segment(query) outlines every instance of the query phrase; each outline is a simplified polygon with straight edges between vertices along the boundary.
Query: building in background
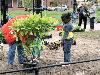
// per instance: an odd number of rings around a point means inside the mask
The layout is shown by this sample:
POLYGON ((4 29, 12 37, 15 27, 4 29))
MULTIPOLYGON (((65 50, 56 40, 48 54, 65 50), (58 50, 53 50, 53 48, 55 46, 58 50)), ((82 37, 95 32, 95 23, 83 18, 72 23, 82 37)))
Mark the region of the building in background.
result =
POLYGON ((11 8, 16 8, 23 7, 23 5, 22 0, 8 0, 8 6, 11 8))
MULTIPOLYGON (((42 6, 47 6, 45 7, 52 6, 50 7, 55 6, 62 5, 66 5, 70 8, 74 7, 73 6, 73 0, 42 0, 42 6)), ((8 7, 11 8, 23 8, 24 6, 23 0, 8 0, 8 7)), ((88 1, 95 1, 93 2, 97 1, 98 3, 99 4, 100 4, 100 0, 76 0, 77 2, 88 1)), ((1 2, 1 1, 0 0, 0 2, 1 2)), ((1 5, 0 4, 0 6, 1 6, 1 5)))
MULTIPOLYGON (((65 5, 69 5, 67 6, 72 7, 73 5, 73 0, 42 0, 42 5, 45 6, 53 6, 54 4, 58 5, 55 3, 60 2, 57 4, 61 5, 61 4, 65 5)), ((24 7, 23 0, 8 0, 8 6, 14 8, 24 7)))
MULTIPOLYGON (((23 7, 22 0, 8 0, 8 6, 9 8, 18 8, 18 7, 23 7)), ((0 1, 1 2, 1 0, 0 1)), ((0 4, 2 4, 0 3, 0 4)), ((0 6, 1 6, 1 5, 0 6)))
POLYGON ((43 5, 46 6, 52 6, 50 7, 54 6, 65 5, 67 5, 68 7, 72 7, 73 5, 73 0, 41 0, 43 1, 43 5))

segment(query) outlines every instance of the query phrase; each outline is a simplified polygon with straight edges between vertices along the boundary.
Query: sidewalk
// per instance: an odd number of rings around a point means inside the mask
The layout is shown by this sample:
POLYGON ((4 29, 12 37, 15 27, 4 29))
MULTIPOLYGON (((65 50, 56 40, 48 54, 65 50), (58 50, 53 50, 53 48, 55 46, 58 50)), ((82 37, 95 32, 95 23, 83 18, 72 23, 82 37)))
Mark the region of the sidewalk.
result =
MULTIPOLYGON (((94 26, 94 30, 100 30, 100 23, 95 23, 94 26)), ((90 24, 88 23, 87 22, 86 31, 89 31, 90 28, 90 24)), ((84 27, 83 23, 81 27, 83 28, 84 27)))

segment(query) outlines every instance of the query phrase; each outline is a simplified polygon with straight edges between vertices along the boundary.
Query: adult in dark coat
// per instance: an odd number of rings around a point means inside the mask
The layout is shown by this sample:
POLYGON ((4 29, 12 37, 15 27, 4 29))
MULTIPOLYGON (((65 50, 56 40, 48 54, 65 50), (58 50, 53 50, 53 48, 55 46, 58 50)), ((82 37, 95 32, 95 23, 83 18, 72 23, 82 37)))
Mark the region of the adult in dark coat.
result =
POLYGON ((81 5, 77 10, 79 14, 79 22, 78 26, 82 27, 81 26, 82 22, 83 19, 84 25, 84 31, 86 29, 87 21, 87 15, 88 17, 87 13, 88 13, 87 9, 84 4, 81 4, 81 5))

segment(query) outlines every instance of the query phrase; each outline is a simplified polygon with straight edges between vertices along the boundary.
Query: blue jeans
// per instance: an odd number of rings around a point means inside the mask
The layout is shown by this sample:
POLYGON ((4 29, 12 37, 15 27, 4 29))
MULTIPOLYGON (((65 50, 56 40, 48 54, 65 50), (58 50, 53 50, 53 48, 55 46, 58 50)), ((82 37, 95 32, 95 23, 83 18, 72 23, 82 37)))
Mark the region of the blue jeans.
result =
POLYGON ((18 55, 18 60, 21 65, 24 61, 24 60, 23 47, 20 45, 17 46, 18 45, 15 43, 11 44, 9 44, 8 59, 8 64, 13 64, 14 62, 15 55, 16 45, 17 47, 18 55))
POLYGON ((71 62, 70 58, 71 60, 71 49, 70 51, 71 47, 72 43, 73 43, 73 39, 69 40, 64 39, 63 41, 63 45, 64 55, 64 62, 71 62))

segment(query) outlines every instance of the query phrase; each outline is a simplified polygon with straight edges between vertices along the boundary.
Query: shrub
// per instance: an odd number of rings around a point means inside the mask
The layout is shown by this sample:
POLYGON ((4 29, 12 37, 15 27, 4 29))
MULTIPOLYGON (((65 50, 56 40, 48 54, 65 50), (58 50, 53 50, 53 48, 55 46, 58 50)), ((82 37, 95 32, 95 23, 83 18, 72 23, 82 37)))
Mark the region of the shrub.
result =
POLYGON ((100 18, 97 18, 97 23, 100 23, 100 18))

